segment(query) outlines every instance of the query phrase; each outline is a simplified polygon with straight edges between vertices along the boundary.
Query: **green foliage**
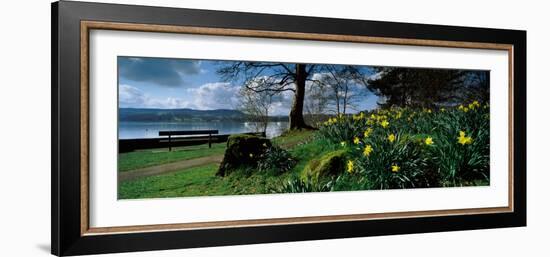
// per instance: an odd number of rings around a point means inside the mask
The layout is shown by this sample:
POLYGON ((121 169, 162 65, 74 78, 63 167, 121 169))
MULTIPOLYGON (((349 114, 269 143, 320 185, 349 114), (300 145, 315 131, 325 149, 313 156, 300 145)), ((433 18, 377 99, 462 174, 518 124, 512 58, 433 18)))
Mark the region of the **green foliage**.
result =
POLYGON ((296 165, 296 161, 289 152, 279 147, 272 146, 267 148, 264 153, 260 157, 258 164, 258 171, 263 172, 270 173, 278 175, 289 171, 296 165))
POLYGON ((282 185, 273 189, 272 192, 275 193, 293 193, 316 192, 325 192, 332 191, 333 185, 333 181, 329 180, 328 182, 324 182, 314 181, 307 179, 302 179, 298 177, 293 177, 288 180, 282 185))
POLYGON ((397 106, 406 107, 434 107, 439 104, 446 104, 450 102, 458 102, 469 101, 474 98, 488 101, 489 97, 489 73, 486 71, 473 71, 446 69, 424 69, 401 67, 376 67, 375 69, 379 74, 368 81, 367 86, 373 93, 384 98, 383 107, 397 106))

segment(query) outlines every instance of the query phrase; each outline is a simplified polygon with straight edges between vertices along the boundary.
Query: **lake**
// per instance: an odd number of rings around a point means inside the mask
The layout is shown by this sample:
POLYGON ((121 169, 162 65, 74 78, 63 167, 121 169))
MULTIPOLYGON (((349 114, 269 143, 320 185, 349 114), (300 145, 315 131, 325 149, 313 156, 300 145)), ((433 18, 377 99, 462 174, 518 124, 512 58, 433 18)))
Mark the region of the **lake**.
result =
MULTIPOLYGON (((251 132, 260 132, 257 128, 260 124, 256 122, 232 122, 228 121, 210 122, 190 121, 192 122, 119 122, 119 139, 158 138, 158 131, 175 130, 205 130, 210 129, 219 130, 219 134, 235 134, 251 132)), ((285 121, 281 122, 272 122, 268 123, 266 135, 269 139, 280 135, 284 130, 288 129, 288 122, 285 121)))

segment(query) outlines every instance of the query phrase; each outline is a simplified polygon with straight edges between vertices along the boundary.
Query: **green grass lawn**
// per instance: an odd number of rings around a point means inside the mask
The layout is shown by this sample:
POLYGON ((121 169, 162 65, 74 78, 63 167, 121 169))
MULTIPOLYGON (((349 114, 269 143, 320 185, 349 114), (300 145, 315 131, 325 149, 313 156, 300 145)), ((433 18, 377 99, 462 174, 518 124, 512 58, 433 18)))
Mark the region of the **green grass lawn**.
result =
POLYGON ((276 186, 284 181, 288 178, 288 174, 278 176, 274 176, 266 174, 258 174, 248 175, 243 172, 237 171, 226 177, 220 177, 215 175, 217 168, 217 164, 211 164, 167 174, 153 176, 126 182, 122 182, 119 187, 119 199, 154 198, 172 197, 197 196, 233 195, 269 193, 271 188, 276 186))
POLYGON ((297 145, 298 144, 304 143, 310 141, 313 137, 314 132, 311 130, 292 130, 284 132, 281 136, 271 139, 274 144, 279 146, 285 149, 290 149, 297 145))
POLYGON ((223 154, 226 147, 226 143, 217 143, 212 145, 210 149, 207 144, 173 149, 173 151, 169 152, 165 149, 158 149, 139 151, 118 154, 118 168, 119 172, 124 172, 141 168, 178 161, 191 159, 214 155, 223 154))
MULTIPOLYGON (((288 181, 288 179, 294 176, 298 176, 309 160, 329 150, 322 141, 314 140, 310 140, 313 133, 312 131, 299 131, 295 133, 286 133, 284 136, 274 139, 275 144, 281 144, 294 145, 294 147, 288 149, 298 161, 297 165, 290 171, 281 175, 276 175, 263 173, 253 172, 249 170, 242 170, 236 171, 225 177, 220 177, 215 175, 218 165, 212 164, 188 169, 166 174, 154 176, 123 182, 120 184, 118 194, 120 199, 152 198, 196 196, 233 195, 256 194, 272 193, 272 191, 288 181)), ((167 152, 163 152, 156 155, 140 154, 148 158, 174 154, 167 152)), ((168 157, 160 157, 164 160, 168 159, 175 160, 175 156, 168 157)), ((145 162, 143 159, 139 162, 145 162)), ((223 149, 219 152, 223 153, 223 149)))

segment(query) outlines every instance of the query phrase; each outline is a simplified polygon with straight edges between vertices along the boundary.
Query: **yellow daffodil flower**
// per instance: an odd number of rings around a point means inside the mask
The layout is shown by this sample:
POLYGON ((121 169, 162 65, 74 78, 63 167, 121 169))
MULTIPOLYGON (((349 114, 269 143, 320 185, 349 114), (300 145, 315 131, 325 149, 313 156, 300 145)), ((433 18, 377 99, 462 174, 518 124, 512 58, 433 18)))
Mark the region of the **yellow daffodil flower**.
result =
POLYGON ((459 137, 456 139, 458 139, 458 143, 462 145, 471 144, 473 141, 474 140, 470 137, 466 137, 466 133, 464 131, 460 131, 459 133, 459 137))
POLYGON ((347 165, 347 170, 349 173, 353 173, 354 166, 354 162, 352 160, 348 160, 347 165))
POLYGON ((370 145, 366 145, 363 151, 363 155, 367 157, 370 155, 373 150, 372 146, 370 145))
POLYGON ((344 141, 343 141, 340 143, 342 147, 345 147, 346 146, 346 142, 344 141))
POLYGON ((383 128, 387 128, 389 126, 389 122, 387 120, 383 120, 380 124, 383 128))
POLYGON ((395 173, 399 171, 400 169, 400 167, 399 166, 394 164, 394 165, 391 166, 391 171, 395 173))
POLYGON ((394 134, 390 134, 389 136, 388 134, 387 140, 388 138, 388 142, 389 140, 391 144, 392 143, 396 140, 396 136, 394 134))
POLYGON ((368 128, 368 129, 364 131, 364 136, 365 138, 369 137, 372 132, 372 128, 368 128))
POLYGON ((432 137, 427 137, 425 140, 425 144, 428 145, 433 145, 434 142, 433 141, 432 137))
POLYGON ((353 142, 355 144, 359 144, 360 140, 359 137, 354 137, 353 142))

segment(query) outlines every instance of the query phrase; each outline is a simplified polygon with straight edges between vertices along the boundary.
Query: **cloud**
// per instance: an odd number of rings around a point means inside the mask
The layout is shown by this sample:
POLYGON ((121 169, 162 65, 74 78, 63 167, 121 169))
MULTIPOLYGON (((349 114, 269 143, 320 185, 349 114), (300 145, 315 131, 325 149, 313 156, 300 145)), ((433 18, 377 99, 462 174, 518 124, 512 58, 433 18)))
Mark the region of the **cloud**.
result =
POLYGON ((196 109, 196 106, 189 102, 179 98, 171 97, 166 98, 162 99, 156 98, 151 97, 139 89, 135 87, 125 84, 121 84, 119 88, 119 108, 155 108, 166 109, 185 108, 189 108, 196 109))
POLYGON ((123 107, 128 107, 143 106, 147 102, 147 98, 143 92, 137 88, 127 85, 123 84, 119 86, 119 106, 125 108, 123 107))
POLYGON ((214 109, 234 109, 238 105, 239 99, 238 95, 239 87, 231 86, 231 83, 221 82, 214 83, 210 83, 204 84, 196 88, 191 88, 187 90, 193 97, 194 101, 194 105, 199 109, 209 110, 214 109))
POLYGON ((119 76, 123 79, 136 82, 147 82, 156 84, 160 86, 171 87, 177 87, 186 84, 182 76, 191 75, 201 74, 200 61, 192 60, 162 59, 164 58, 146 58, 124 57, 118 57, 119 76))
MULTIPOLYGON (((191 88, 187 89, 185 97, 176 97, 158 98, 152 97, 136 87, 126 84, 119 85, 119 108, 151 108, 168 109, 187 108, 201 110, 226 109, 235 109, 240 103, 239 93, 240 87, 234 86, 229 83, 220 82, 204 84, 196 88, 191 88)), ((294 97, 294 93, 290 91, 286 91, 274 96, 270 111, 270 115, 288 115, 294 97)))
POLYGON ((270 110, 271 114, 269 115, 289 115, 292 103, 294 99, 294 93, 291 91, 283 91, 273 99, 270 110))

